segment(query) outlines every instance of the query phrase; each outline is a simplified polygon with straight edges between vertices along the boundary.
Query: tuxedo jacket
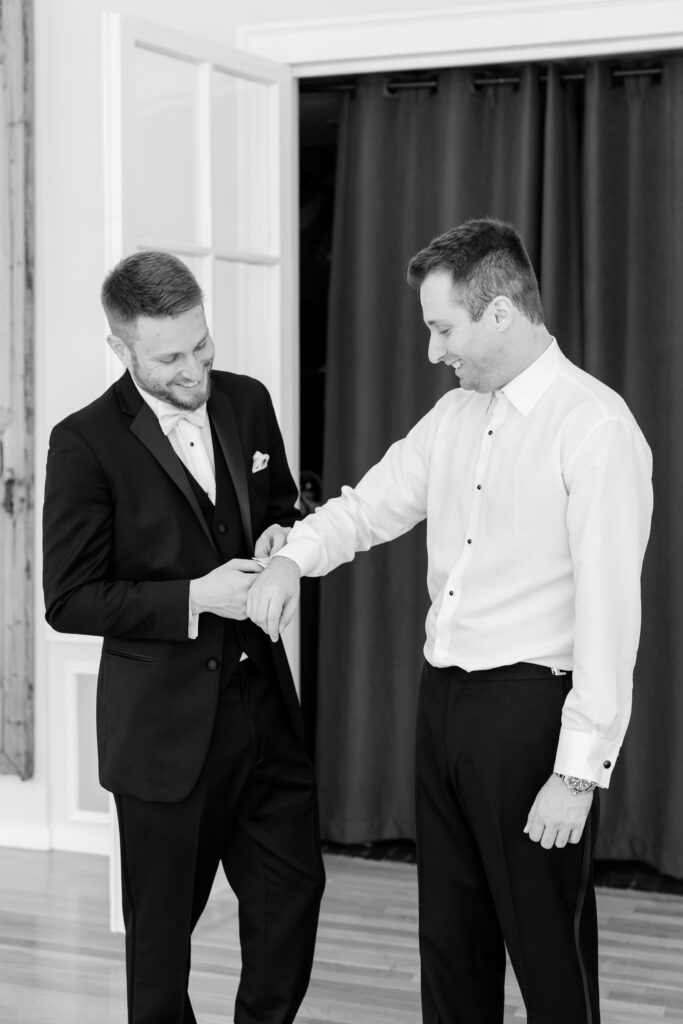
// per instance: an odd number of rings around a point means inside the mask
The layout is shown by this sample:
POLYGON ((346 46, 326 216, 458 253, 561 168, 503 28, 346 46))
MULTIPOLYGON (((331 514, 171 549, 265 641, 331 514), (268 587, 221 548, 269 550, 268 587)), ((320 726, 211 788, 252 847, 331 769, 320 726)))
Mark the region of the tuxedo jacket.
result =
POLYGON ((141 397, 128 373, 92 404, 66 418, 52 430, 48 455, 43 525, 46 619, 57 631, 103 636, 97 695, 97 731, 100 780, 105 789, 144 800, 176 801, 188 794, 198 778, 212 734, 221 677, 235 669, 244 650, 280 685, 295 731, 302 733, 301 713, 284 651, 253 624, 201 613, 198 638, 188 640, 189 584, 231 558, 252 556, 254 540, 271 524, 290 526, 300 517, 295 505, 297 490, 288 467, 281 436, 267 389, 255 379, 214 370, 208 412, 212 427, 217 479, 217 499, 213 520, 201 503, 202 495, 165 436, 154 413, 141 397), (270 455, 266 467, 253 472, 255 452, 270 455))

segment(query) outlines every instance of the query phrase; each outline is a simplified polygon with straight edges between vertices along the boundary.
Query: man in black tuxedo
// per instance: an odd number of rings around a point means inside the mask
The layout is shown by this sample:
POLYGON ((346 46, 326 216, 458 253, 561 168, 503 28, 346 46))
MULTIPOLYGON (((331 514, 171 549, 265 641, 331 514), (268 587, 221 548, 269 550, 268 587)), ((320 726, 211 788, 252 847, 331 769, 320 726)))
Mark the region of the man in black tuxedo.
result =
POLYGON ((303 745, 300 710, 284 651, 246 619, 246 597, 261 567, 251 556, 266 557, 279 549, 299 514, 294 505, 297 495, 269 395, 257 380, 211 369, 214 351, 197 282, 182 262, 166 253, 140 252, 125 259, 108 275, 101 294, 111 331, 108 342, 128 371, 100 397, 56 426, 50 438, 44 513, 44 582, 47 621, 57 630, 104 637, 96 698, 100 783, 115 794, 120 830, 130 1024, 192 1024, 196 1020, 188 995, 191 933, 207 901, 220 862, 238 899, 243 964, 234 1017, 237 1024, 287 1024, 293 1020, 308 985, 324 876, 319 844, 314 774, 303 745))

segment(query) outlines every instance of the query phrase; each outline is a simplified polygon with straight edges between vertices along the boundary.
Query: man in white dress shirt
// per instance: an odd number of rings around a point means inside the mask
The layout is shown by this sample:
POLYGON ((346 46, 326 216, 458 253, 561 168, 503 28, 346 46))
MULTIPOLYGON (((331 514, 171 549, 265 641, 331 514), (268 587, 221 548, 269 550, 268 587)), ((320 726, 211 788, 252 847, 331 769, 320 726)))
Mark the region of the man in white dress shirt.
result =
POLYGON ((246 611, 275 641, 293 616, 301 575, 323 575, 372 545, 393 539, 427 518, 429 610, 417 725, 416 803, 423 1017, 425 1024, 502 1024, 504 1009, 505 945, 517 976, 531 1024, 598 1024, 597 926, 591 864, 598 819, 597 788, 608 786, 629 720, 633 671, 640 630, 640 574, 652 513, 651 452, 623 399, 605 385, 567 361, 546 328, 536 278, 520 237, 510 225, 486 219, 465 222, 436 239, 411 260, 407 277, 420 294, 432 362, 451 366, 460 382, 353 487, 327 503, 292 530, 287 544, 250 589, 246 611))

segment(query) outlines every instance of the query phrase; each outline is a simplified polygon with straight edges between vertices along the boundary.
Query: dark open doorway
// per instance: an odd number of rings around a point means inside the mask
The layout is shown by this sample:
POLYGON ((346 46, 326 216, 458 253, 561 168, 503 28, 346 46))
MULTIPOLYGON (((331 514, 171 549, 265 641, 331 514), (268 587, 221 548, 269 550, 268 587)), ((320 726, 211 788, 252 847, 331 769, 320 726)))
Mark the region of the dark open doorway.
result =
MULTIPOLYGON (((671 334, 682 292, 672 286, 680 260, 680 53, 503 68, 432 70, 430 80, 393 87, 384 75, 358 77, 353 100, 305 82, 301 102, 301 460, 307 506, 338 493, 343 482, 351 484, 418 419, 417 401, 432 405, 433 371, 423 377, 423 331, 412 295, 400 288, 407 259, 447 224, 486 214, 513 221, 525 237, 540 276, 546 319, 568 357, 625 395, 655 453, 658 477, 653 532, 643 582, 643 627, 632 722, 617 783, 604 802, 599 856, 609 859, 643 859, 680 878, 680 816, 675 813, 677 730, 681 704, 669 681, 676 678, 681 593, 675 566, 680 547, 671 512, 677 505, 679 460, 671 455, 681 408, 676 394, 680 348, 671 334), (638 760, 647 751, 658 750, 644 772, 638 760)), ((395 654, 421 626, 405 624, 404 612, 423 578, 412 549, 399 552, 397 540, 386 559, 380 547, 324 581, 318 616, 318 583, 310 580, 303 588, 302 685, 310 748, 316 750, 324 836, 346 843, 399 836, 386 796, 408 756, 407 732, 397 740, 392 717, 410 689, 408 658, 395 654)))

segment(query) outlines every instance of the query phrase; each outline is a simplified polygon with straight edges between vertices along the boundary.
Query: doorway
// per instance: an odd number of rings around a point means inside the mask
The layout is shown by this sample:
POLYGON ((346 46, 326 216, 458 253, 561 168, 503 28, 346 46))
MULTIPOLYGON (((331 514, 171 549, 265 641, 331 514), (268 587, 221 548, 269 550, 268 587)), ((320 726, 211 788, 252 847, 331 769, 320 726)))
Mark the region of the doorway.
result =
MULTIPOLYGON (((645 825, 625 837, 621 824, 633 804, 660 802, 662 819, 670 820, 675 774, 667 772, 655 790, 638 768, 638 754, 665 739, 673 760, 677 747, 672 713, 657 723, 658 708, 678 706, 675 694, 663 692, 659 704, 644 698, 652 679, 668 678, 667 666, 677 663, 675 612, 681 598, 671 566, 678 534, 671 534, 671 508, 676 507, 676 461, 668 454, 679 406, 671 392, 680 351, 667 326, 676 320, 664 312, 680 303, 669 272, 654 272, 664 251, 673 265, 680 262, 680 197, 677 184, 681 151, 677 126, 681 54, 654 54, 550 64, 433 71, 454 98, 439 124, 451 123, 452 110, 459 110, 458 144, 444 152, 439 142, 447 133, 434 131, 423 148, 433 166, 451 170, 446 194, 420 167, 422 187, 393 202, 403 226, 422 202, 421 221, 391 268, 391 281, 399 282, 405 259, 447 224, 469 216, 493 215, 517 222, 539 271, 548 323, 568 356, 624 395, 655 452, 655 464, 668 467, 659 477, 655 519, 643 584, 644 619, 634 715, 618 781, 605 804, 601 856, 636 856, 660 864, 676 864, 681 848, 675 841, 653 847, 645 825), (657 359, 641 345, 644 337, 657 339, 657 359), (477 134, 484 113, 489 119, 484 145, 477 134), (669 598, 662 602, 662 580, 667 580, 669 598), (662 291, 660 302, 641 301, 662 291), (492 188, 481 191, 484 175, 492 188)), ((399 746, 407 758, 408 742, 387 744, 393 710, 387 659, 409 631, 398 626, 378 644, 376 624, 352 614, 361 606, 397 609, 423 578, 391 544, 394 566, 378 562, 373 577, 366 554, 358 559, 344 587, 331 582, 337 596, 327 605, 327 583, 323 583, 323 606, 337 613, 327 617, 329 637, 335 630, 337 647, 329 646, 329 682, 317 693, 315 604, 309 595, 301 634, 306 663, 304 697, 308 719, 319 723, 323 694, 332 694, 337 705, 328 714, 328 732, 316 740, 323 820, 350 836, 375 827, 386 796, 373 790, 380 776, 392 787, 400 766, 386 755, 399 746), (363 700, 381 687, 386 695, 374 731, 369 728, 363 700), (380 646, 385 666, 361 675, 380 646), (350 686, 355 687, 356 703, 350 707, 350 686)), ((302 467, 353 484, 360 474, 324 461, 320 443, 326 416, 342 439, 334 451, 342 463, 355 428, 353 410, 330 415, 330 387, 324 399, 326 371, 335 356, 347 384, 366 388, 354 411, 365 413, 398 360, 395 332, 413 313, 395 310, 398 288, 382 294, 393 319, 373 392, 361 368, 352 383, 346 370, 351 360, 379 347, 380 333, 362 334, 353 282, 372 280, 397 246, 374 246, 388 220, 365 231, 364 261, 358 274, 353 254, 344 262, 345 302, 332 317, 325 316, 334 189, 329 180, 338 137, 332 131, 341 96, 305 95, 315 84, 309 81, 302 92, 301 121, 302 467), (315 216, 320 216, 318 275, 312 272, 316 247, 305 235, 315 216), (325 321, 339 343, 326 349, 325 321), (312 197, 321 197, 319 214, 312 197), (341 316, 346 334, 337 331, 341 316)), ((371 182, 396 182, 407 138, 422 140, 420 113, 408 105, 391 149, 383 148, 371 182)), ((378 432, 367 431, 362 451, 356 443, 357 470, 375 460, 378 432)), ((382 82, 376 81, 363 139, 375 140, 368 117, 382 104, 382 82)), ((366 187, 356 174, 352 200, 339 227, 345 227, 366 187)), ((345 128, 337 151, 345 173, 353 173, 358 147, 344 162, 345 128)), ((401 397, 394 372, 390 404, 392 414, 414 384, 411 377, 401 397)), ((365 838, 388 838, 399 818, 389 815, 384 836, 365 833, 365 838)), ((356 103, 370 76, 358 76, 356 103)), ((391 424, 393 439, 403 432, 391 424)), ((377 314, 369 322, 383 326, 377 314)), ((338 493, 338 480, 327 495, 338 493)))

